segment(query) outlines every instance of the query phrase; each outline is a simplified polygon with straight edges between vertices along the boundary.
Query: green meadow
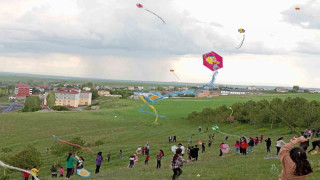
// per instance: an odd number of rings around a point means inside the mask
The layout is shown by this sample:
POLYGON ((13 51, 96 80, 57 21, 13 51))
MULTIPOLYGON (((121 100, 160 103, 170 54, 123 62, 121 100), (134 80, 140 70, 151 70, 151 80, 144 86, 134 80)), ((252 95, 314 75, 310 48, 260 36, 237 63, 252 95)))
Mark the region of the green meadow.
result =
MULTIPOLYGON (((139 112, 139 108, 145 105, 139 100, 100 100, 101 109, 93 111, 63 112, 49 113, 45 112, 25 113, 14 113, 0 114, 0 149, 6 147, 14 150, 8 155, 13 155, 24 149, 28 145, 32 145, 40 151, 43 164, 40 168, 39 179, 51 179, 50 167, 56 162, 57 158, 51 154, 46 154, 46 148, 50 148, 56 141, 51 135, 55 135, 65 140, 69 140, 75 137, 79 137, 91 144, 98 140, 102 140, 104 144, 99 147, 92 144, 91 148, 96 152, 93 154, 86 150, 82 150, 80 154, 85 159, 84 168, 92 173, 90 179, 117 179, 122 180, 148 179, 167 180, 171 178, 172 172, 169 166, 172 158, 171 146, 180 142, 186 147, 190 136, 193 140, 193 145, 200 140, 207 144, 209 134, 215 133, 215 137, 211 147, 206 147, 206 152, 202 153, 200 148, 199 161, 186 164, 182 167, 183 173, 179 179, 214 179, 267 180, 277 179, 281 171, 281 164, 279 159, 271 159, 265 160, 264 157, 274 157, 276 153, 276 140, 282 136, 287 143, 295 134, 289 134, 290 130, 285 127, 277 127, 273 129, 256 127, 246 124, 219 124, 220 130, 224 132, 236 135, 257 136, 263 134, 264 138, 271 137, 272 145, 271 153, 267 153, 265 143, 260 144, 253 148, 254 152, 247 155, 234 155, 234 142, 239 139, 232 136, 225 142, 225 135, 215 132, 210 128, 212 124, 207 124, 195 122, 191 122, 186 119, 187 115, 193 111, 199 111, 207 107, 215 108, 222 105, 231 105, 237 102, 245 102, 251 100, 257 101, 263 99, 271 100, 276 97, 282 98, 291 97, 303 97, 309 100, 320 100, 320 94, 272 94, 266 95, 226 96, 199 99, 191 98, 163 99, 154 105, 160 115, 167 117, 158 119, 158 125, 154 124, 154 116, 139 112), (150 156, 149 165, 144 165, 144 157, 139 154, 139 160, 132 169, 127 168, 130 155, 135 153, 138 146, 145 146, 148 142, 150 146, 150 156), (112 155, 110 162, 104 161, 98 175, 94 175, 96 154, 99 150, 103 152, 105 160, 109 151, 112 155), (231 147, 230 156, 219 158, 219 146, 221 142, 227 143, 231 147), (164 155, 161 169, 156 169, 156 155, 160 149, 164 149, 164 155), (177 143, 168 143, 168 138, 170 136, 177 135, 177 143), (120 159, 118 155, 120 149, 122 149, 124 158, 120 159), (202 132, 197 131, 199 124, 203 127, 202 132), (208 125, 210 130, 205 130, 208 125)), ((320 155, 307 155, 315 173, 307 179, 312 180, 320 179, 320 155)), ((21 172, 9 172, 10 179, 21 179, 21 172)), ((70 179, 82 179, 76 174, 70 179)), ((59 164, 65 166, 64 156, 59 164)), ((0 167, 0 173, 4 168, 0 167)))

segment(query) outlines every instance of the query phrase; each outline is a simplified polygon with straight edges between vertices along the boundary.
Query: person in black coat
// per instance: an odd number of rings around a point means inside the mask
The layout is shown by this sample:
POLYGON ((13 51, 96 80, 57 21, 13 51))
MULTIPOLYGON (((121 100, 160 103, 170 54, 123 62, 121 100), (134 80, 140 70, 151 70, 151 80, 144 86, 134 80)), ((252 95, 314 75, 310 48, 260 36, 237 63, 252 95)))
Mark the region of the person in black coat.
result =
POLYGON ((270 149, 271 143, 271 139, 269 137, 266 141, 265 139, 267 150, 267 152, 271 152, 270 149))

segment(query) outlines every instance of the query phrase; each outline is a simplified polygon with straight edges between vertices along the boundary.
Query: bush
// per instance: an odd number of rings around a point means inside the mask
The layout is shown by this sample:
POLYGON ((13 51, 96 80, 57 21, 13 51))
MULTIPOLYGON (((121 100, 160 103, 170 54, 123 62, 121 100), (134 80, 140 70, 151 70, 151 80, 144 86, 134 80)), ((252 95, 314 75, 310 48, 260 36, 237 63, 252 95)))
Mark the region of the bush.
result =
POLYGON ((53 106, 52 109, 58 111, 69 111, 69 109, 67 107, 63 106, 53 106))
POLYGON ((239 130, 245 129, 245 126, 237 126, 236 129, 239 130))
POLYGON ((24 109, 23 107, 22 112, 33 112, 37 111, 41 109, 40 104, 40 98, 37 96, 28 96, 25 101, 24 105, 24 109))
POLYGON ((266 128, 259 128, 258 130, 259 132, 263 132, 269 130, 266 128))

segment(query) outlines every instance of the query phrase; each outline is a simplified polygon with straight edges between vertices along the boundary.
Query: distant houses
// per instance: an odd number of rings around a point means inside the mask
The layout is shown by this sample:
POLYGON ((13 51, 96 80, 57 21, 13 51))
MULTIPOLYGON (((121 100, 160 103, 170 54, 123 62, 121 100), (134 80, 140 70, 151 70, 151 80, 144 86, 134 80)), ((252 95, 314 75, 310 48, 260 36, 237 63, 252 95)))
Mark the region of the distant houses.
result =
POLYGON ((285 93, 289 92, 289 89, 288 89, 281 87, 277 87, 276 90, 276 92, 285 93))
POLYGON ((14 94, 15 92, 15 96, 17 99, 26 98, 28 96, 32 95, 32 87, 30 85, 21 83, 20 84, 16 84, 14 94))
POLYGON ((235 90, 224 89, 223 91, 222 89, 220 94, 223 95, 244 95, 249 94, 251 93, 247 90, 233 89, 235 90))
MULTIPOLYGON (((45 93, 45 97, 47 97, 49 93, 53 92, 54 94, 55 92, 55 99, 56 97, 55 105, 62 106, 73 107, 77 107, 80 105, 91 105, 92 95, 92 93, 87 91, 81 91, 80 89, 72 88, 63 88, 57 91, 48 91, 45 93)), ((47 105, 46 98, 44 98, 44 105, 47 105)))

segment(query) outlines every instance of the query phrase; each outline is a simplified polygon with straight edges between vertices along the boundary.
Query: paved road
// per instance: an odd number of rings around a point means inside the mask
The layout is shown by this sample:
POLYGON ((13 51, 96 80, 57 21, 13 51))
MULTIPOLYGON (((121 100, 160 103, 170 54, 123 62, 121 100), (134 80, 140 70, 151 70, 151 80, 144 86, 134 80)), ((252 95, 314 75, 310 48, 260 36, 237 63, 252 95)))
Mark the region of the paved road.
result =
POLYGON ((7 113, 11 111, 15 110, 15 108, 23 108, 24 106, 20 104, 16 104, 12 103, 13 104, 1 104, 2 108, 3 106, 8 108, 4 110, 3 109, 2 113, 7 113))

